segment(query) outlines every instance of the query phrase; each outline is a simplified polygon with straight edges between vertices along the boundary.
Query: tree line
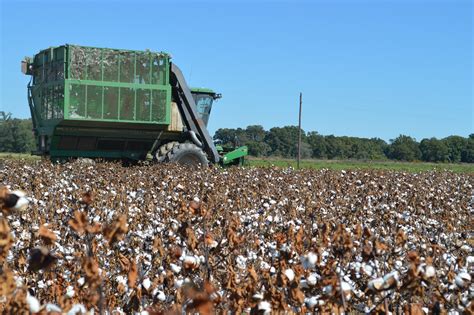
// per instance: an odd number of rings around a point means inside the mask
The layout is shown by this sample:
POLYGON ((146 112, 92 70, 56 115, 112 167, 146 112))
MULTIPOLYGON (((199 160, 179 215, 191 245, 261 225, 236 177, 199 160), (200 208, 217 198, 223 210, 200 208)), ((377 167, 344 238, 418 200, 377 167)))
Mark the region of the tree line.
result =
MULTIPOLYGON (((322 135, 314 131, 308 132, 302 131, 301 158, 328 159, 386 160, 413 161, 464 163, 474 163, 474 133, 466 137, 453 135, 442 139, 432 138, 426 138, 418 142, 412 137, 405 135, 401 135, 387 142, 379 138, 364 138, 344 136, 322 135)), ((252 125, 244 129, 240 128, 235 129, 223 128, 217 130, 214 136, 214 140, 218 140, 224 145, 247 145, 249 149, 249 154, 258 157, 273 157, 293 158, 297 156, 298 126, 274 127, 267 131, 261 125, 252 125)))
MULTIPOLYGON (((454 135, 442 139, 430 138, 423 139, 419 142, 410 136, 402 135, 388 142, 378 138, 365 138, 329 135, 325 136, 314 131, 306 132, 302 130, 301 158, 327 159, 389 160, 412 161, 443 162, 460 163, 458 162, 474 163, 474 134, 464 137, 454 135)), ((216 131, 214 138, 224 145, 247 145, 249 149, 249 154, 258 157, 270 157, 295 158, 297 154, 298 126, 274 127, 267 131, 261 125, 253 125, 245 128, 230 129, 222 128, 216 131)), ((23 119, 13 118, 11 114, 0 111, 0 152, 28 153, 34 150, 35 142, 32 131, 32 119, 23 119)))
POLYGON ((0 111, 0 152, 19 153, 29 153, 35 149, 35 142, 32 130, 32 123, 31 119, 23 119, 13 118, 11 114, 0 111))

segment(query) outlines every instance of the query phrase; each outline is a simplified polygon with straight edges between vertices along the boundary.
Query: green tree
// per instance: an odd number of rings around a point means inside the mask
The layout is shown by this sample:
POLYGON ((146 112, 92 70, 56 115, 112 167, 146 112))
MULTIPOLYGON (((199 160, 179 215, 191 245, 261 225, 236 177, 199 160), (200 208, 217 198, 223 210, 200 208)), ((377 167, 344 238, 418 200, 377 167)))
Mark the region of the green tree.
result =
POLYGON ((10 125, 11 125, 11 114, 6 113, 2 111, 1 113, 0 111, 0 151, 3 152, 13 152, 14 144, 14 140, 10 125))
POLYGON ((348 147, 347 142, 348 141, 345 141, 344 137, 337 137, 333 135, 330 135, 325 137, 326 148, 327 156, 330 159, 348 159, 350 156, 350 144, 348 147))
POLYGON ((30 119, 22 119, 12 118, 11 113, 0 112, 0 151, 3 152, 26 153, 32 151, 34 147, 34 139, 32 131, 32 123, 30 119))
POLYGON ((390 159, 405 161, 411 161, 420 160, 421 156, 421 152, 418 144, 415 139, 405 135, 401 135, 398 137, 390 141, 390 145, 387 150, 387 154, 390 159))
POLYGON ((264 156, 268 155, 271 150, 270 146, 264 142, 267 133, 261 125, 252 125, 247 127, 245 130, 245 138, 246 140, 245 145, 247 145, 249 150, 249 154, 253 156, 264 156))
POLYGON ((250 141, 244 144, 248 146, 248 151, 249 155, 255 156, 257 157, 264 156, 268 156, 271 151, 271 148, 266 142, 262 141, 250 141))
POLYGON ((321 135, 316 132, 308 132, 307 139, 307 141, 310 146, 312 152, 311 157, 319 159, 322 159, 327 158, 326 146, 325 137, 321 135))
POLYGON ((259 125, 249 125, 245 130, 245 137, 250 141, 255 141, 260 142, 264 141, 267 131, 264 130, 263 126, 259 125))
MULTIPOLYGON (((271 154, 275 156, 288 157, 296 157, 297 153, 298 135, 299 130, 297 126, 286 126, 284 127, 277 127, 271 128, 265 138, 265 142, 270 146, 271 150, 271 154)), ((304 132, 302 129, 302 141, 306 142, 306 137, 304 132)))
POLYGON ((461 162, 468 163, 474 163, 474 134, 470 134, 465 146, 461 153, 461 162))
POLYGON ((434 138, 429 139, 423 139, 420 143, 419 148, 421 152, 423 161, 432 162, 444 162, 449 161, 450 155, 449 149, 445 142, 441 140, 434 138))
POLYGON ((461 161, 462 152, 467 145, 469 140, 463 137, 454 135, 444 138, 443 141, 446 145, 448 147, 449 153, 449 161, 455 163, 457 163, 461 161))
POLYGON ((218 140, 222 142, 222 144, 227 145, 231 145, 235 146, 242 145, 246 142, 245 131, 241 128, 234 129, 230 128, 221 128, 216 131, 216 132, 213 138, 214 140, 218 140))

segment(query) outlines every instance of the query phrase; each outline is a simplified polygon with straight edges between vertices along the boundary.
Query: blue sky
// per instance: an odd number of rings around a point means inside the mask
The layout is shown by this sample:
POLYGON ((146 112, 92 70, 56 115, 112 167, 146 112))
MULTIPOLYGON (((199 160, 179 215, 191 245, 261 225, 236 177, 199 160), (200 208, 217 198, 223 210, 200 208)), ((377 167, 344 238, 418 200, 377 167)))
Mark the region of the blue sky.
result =
POLYGON ((298 93, 303 91, 303 126, 305 130, 328 134, 392 139, 401 134, 408 134, 420 140, 426 137, 443 137, 454 134, 465 136, 474 132, 473 98, 473 5, 471 0, 449 0, 427 1, 417 0, 235 1, 23 1, 1 0, 0 92, 0 110, 10 112, 17 117, 30 117, 25 93, 28 78, 20 72, 20 60, 50 46, 68 43, 92 46, 170 52, 192 86, 213 88, 224 95, 214 106, 209 127, 211 133, 222 127, 233 128, 259 124, 268 129, 274 126, 297 124, 298 93))

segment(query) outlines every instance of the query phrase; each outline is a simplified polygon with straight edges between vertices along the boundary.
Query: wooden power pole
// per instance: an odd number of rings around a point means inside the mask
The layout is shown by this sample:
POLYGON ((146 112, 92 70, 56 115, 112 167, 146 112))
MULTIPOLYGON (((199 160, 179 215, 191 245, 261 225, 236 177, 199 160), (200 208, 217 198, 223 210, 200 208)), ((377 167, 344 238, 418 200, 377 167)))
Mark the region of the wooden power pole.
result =
POLYGON ((301 125, 302 107, 302 94, 300 91, 299 104, 299 128, 298 141, 298 145, 297 164, 297 169, 301 168, 300 167, 301 151, 301 125))

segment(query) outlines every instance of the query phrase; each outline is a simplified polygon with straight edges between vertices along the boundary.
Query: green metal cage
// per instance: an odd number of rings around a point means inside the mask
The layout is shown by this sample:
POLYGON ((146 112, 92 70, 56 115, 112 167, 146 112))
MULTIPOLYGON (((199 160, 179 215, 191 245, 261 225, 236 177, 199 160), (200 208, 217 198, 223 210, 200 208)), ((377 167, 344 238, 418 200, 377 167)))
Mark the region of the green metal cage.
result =
POLYGON ((68 45, 44 49, 33 58, 33 68, 32 97, 40 125, 59 123, 60 120, 75 121, 84 121, 159 124, 168 125, 170 121, 171 88, 169 84, 169 66, 170 58, 168 54, 159 52, 124 50, 68 45))

